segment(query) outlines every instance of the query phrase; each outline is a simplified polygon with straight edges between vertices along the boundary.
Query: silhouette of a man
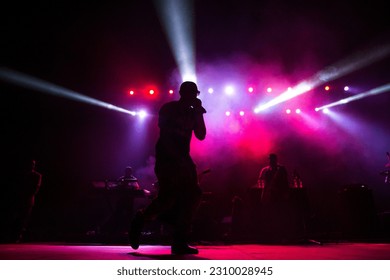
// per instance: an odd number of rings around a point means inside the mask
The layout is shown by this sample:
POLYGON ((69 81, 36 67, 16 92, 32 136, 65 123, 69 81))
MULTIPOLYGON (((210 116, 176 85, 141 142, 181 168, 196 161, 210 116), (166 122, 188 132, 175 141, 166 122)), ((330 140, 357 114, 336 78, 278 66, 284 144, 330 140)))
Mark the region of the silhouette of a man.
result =
POLYGON ((17 207, 16 214, 19 224, 17 242, 22 242, 23 239, 30 222, 32 211, 35 204, 35 198, 40 189, 42 182, 42 174, 36 171, 36 160, 31 160, 28 165, 26 171, 22 174, 21 178, 21 182, 18 190, 17 207))
POLYGON ((119 187, 123 188, 127 188, 135 190, 139 190, 140 188, 138 181, 138 179, 133 175, 133 171, 132 167, 128 166, 125 168, 125 172, 124 175, 118 178, 117 181, 119 187))
POLYGON ((262 210, 263 232, 267 238, 276 239, 282 238, 285 234, 284 230, 287 220, 287 206, 289 190, 288 173, 286 167, 278 163, 278 158, 276 154, 272 153, 269 156, 269 165, 262 168, 259 175, 258 182, 258 186, 263 189, 261 200, 262 210))
POLYGON ((129 239, 131 247, 136 250, 139 246, 141 232, 144 222, 152 220, 173 210, 174 214, 173 225, 174 230, 173 235, 173 241, 171 245, 171 250, 172 254, 197 254, 199 250, 188 245, 188 241, 193 214, 200 200, 201 192, 198 181, 196 166, 193 161, 190 155, 190 144, 193 133, 198 140, 204 140, 206 135, 206 128, 203 116, 206 111, 202 106, 201 100, 197 98, 200 92, 194 82, 186 81, 181 84, 179 92, 181 96, 179 100, 166 103, 160 108, 159 115, 158 125, 160 129, 160 134, 155 149, 156 154, 155 173, 157 177, 159 186, 158 195, 149 206, 144 209, 137 212, 136 216, 132 222, 129 233, 129 239))
POLYGON ((288 190, 289 186, 288 179, 288 174, 285 166, 279 164, 277 154, 271 153, 268 158, 269 158, 269 165, 262 168, 259 175, 258 182, 258 186, 263 189, 262 198, 262 202, 273 202, 280 201, 288 190))

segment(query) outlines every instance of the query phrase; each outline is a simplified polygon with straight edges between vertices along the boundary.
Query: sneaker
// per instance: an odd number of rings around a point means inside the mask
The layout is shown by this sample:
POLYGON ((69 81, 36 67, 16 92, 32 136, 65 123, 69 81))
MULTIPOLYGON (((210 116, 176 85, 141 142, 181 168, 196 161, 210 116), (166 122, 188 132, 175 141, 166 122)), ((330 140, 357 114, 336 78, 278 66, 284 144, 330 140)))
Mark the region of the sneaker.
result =
POLYGON ((128 232, 128 236, 130 245, 135 250, 139 248, 140 243, 141 231, 143 227, 144 223, 144 217, 142 212, 140 211, 138 211, 135 216, 130 226, 130 228, 128 232))
POLYGON ((199 252, 197 248, 186 245, 172 245, 171 249, 171 253, 175 255, 179 255, 194 254, 198 254, 199 252))

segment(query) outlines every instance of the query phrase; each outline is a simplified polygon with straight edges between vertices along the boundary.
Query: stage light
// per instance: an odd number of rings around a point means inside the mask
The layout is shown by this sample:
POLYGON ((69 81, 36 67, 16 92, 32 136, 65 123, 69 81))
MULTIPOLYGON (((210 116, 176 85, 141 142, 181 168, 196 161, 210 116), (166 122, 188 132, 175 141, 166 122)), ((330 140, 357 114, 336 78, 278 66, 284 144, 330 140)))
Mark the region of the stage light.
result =
POLYGON ((213 92, 214 94, 214 89, 213 88, 209 88, 208 91, 208 93, 212 94, 213 92))
POLYGON ((254 89, 253 87, 249 87, 248 90, 249 93, 253 93, 254 89))
POLYGON ((268 87, 267 90, 268 93, 271 93, 272 92, 272 88, 270 87, 268 87))
POLYGON ((326 114, 330 113, 330 110, 328 108, 324 108, 323 111, 324 114, 326 114))
POLYGON ((324 110, 324 109, 340 105, 346 104, 353 101, 361 99, 366 97, 383 93, 390 91, 390 84, 386 84, 382 86, 380 86, 378 87, 362 93, 346 98, 340 100, 323 106, 317 108, 320 110, 324 110))
POLYGON ((147 116, 147 112, 144 110, 140 110, 140 111, 136 113, 141 119, 145 118, 147 116))
POLYGON ((130 90, 129 93, 130 95, 134 95, 135 92, 132 90, 130 90))
POLYGON ((347 86, 345 86, 344 89, 345 92, 349 91, 349 87, 347 86))
POLYGON ((156 92, 152 89, 150 91, 149 89, 149 94, 152 95, 156 92))
POLYGON ((329 91, 330 89, 330 87, 328 85, 324 87, 325 91, 329 91))
POLYGON ((291 110, 290 109, 286 109, 286 113, 289 114, 291 113, 291 110))
POLYGON ((301 112, 301 110, 299 109, 297 109, 295 110, 296 114, 300 114, 301 112))
POLYGON ((390 44, 383 44, 385 45, 376 46, 372 49, 366 50, 355 54, 318 72, 308 79, 302 81, 290 91, 285 92, 264 104, 259 104, 254 110, 255 114, 259 112, 305 93, 315 87, 317 87, 323 84, 341 77, 364 67, 382 59, 390 55, 390 44))
POLYGON ((169 94, 171 95, 175 92, 173 90, 169 90, 169 94))
POLYGON ((240 111, 239 114, 240 116, 244 116, 245 114, 245 112, 244 111, 240 111))
POLYGON ((48 94, 69 99, 71 100, 78 101, 89 104, 128 114, 135 116, 137 112, 127 110, 109 103, 98 100, 65 88, 30 76, 8 69, 0 68, 0 79, 4 80, 11 83, 24 87, 42 92, 48 94))
POLYGON ((231 114, 231 112, 230 111, 226 111, 225 114, 226 116, 230 116, 231 114))
POLYGON ((228 95, 232 95, 234 92, 234 88, 231 86, 226 86, 225 89, 225 93, 228 95))

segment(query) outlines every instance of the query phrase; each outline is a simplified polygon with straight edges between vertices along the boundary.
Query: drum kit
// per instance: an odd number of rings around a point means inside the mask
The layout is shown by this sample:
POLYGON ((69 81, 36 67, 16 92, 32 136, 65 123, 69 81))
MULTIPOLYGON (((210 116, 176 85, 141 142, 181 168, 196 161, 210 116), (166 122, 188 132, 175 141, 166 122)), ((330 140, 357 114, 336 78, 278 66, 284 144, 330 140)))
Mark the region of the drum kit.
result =
POLYGON ((388 169, 381 172, 380 171, 380 175, 385 176, 385 183, 390 184, 390 156, 389 152, 385 153, 387 154, 388 162, 385 166, 387 169, 388 167, 388 169))

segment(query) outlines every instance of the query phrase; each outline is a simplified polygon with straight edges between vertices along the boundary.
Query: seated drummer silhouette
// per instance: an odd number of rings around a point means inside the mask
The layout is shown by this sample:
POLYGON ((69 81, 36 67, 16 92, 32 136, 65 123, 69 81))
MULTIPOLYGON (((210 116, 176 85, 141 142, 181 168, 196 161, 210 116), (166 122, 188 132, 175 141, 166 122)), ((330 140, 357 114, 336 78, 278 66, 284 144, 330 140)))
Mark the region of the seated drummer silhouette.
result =
POLYGON ((133 174, 133 168, 129 166, 128 165, 125 169, 125 174, 117 179, 118 187, 124 188, 128 188, 134 190, 139 190, 140 188, 138 181, 138 180, 133 174))

